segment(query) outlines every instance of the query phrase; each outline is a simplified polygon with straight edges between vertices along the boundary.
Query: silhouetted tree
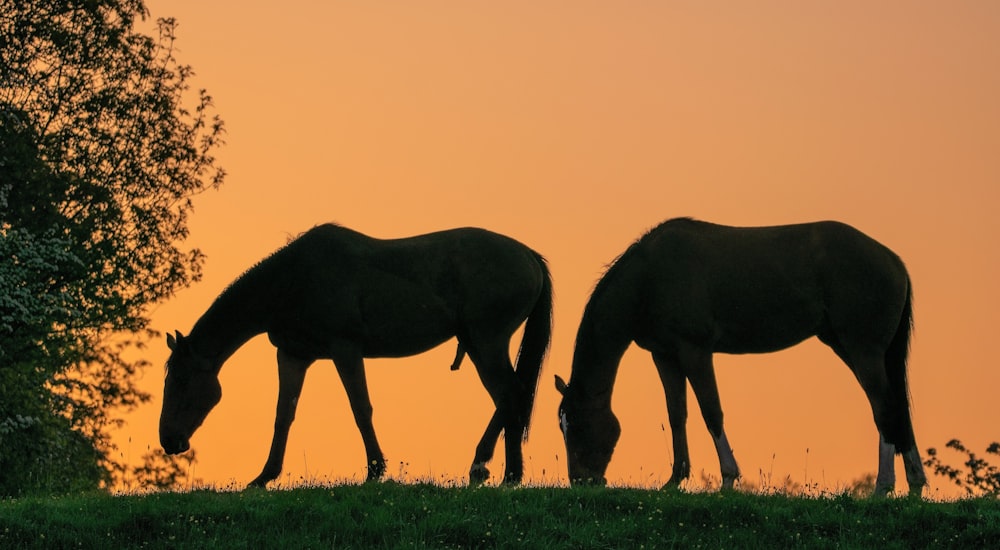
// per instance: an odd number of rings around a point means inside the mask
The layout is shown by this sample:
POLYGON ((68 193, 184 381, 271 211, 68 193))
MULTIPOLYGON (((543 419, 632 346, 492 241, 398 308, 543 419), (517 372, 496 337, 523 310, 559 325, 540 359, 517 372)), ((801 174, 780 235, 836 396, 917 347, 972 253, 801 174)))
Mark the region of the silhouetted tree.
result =
POLYGON ((203 481, 190 475, 191 467, 197 462, 195 452, 191 450, 184 454, 174 457, 166 455, 161 448, 149 450, 143 457, 142 465, 131 468, 131 475, 124 481, 132 488, 143 490, 181 490, 200 485, 203 481))
POLYGON ((193 71, 174 58, 175 20, 159 19, 155 38, 143 34, 134 28, 149 15, 142 0, 0 0, 0 495, 106 486, 125 471, 113 456, 108 430, 122 423, 116 415, 150 399, 135 387, 136 375, 147 363, 133 356, 152 335, 147 309, 199 278, 204 258, 200 250, 183 248, 192 196, 222 183, 224 174, 212 154, 221 143, 224 123, 212 113, 212 98, 203 90, 193 93, 188 83, 193 71))
MULTIPOLYGON (((947 442, 946 447, 951 449, 964 456, 963 465, 966 469, 956 468, 941 461, 936 448, 927 449, 927 458, 924 463, 937 475, 945 477, 962 489, 970 496, 1000 496, 1000 468, 988 462, 967 448, 957 438, 947 442)), ((986 448, 986 453, 1000 456, 1000 443, 994 441, 986 448)))

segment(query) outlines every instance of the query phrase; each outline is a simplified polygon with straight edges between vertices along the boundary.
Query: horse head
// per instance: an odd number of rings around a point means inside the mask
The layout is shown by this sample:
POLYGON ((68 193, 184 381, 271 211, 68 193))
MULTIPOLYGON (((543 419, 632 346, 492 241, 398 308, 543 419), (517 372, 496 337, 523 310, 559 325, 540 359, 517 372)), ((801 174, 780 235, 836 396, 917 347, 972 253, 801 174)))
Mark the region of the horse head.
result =
POLYGON ((578 406, 572 390, 560 377, 556 376, 556 387, 563 397, 558 410, 560 427, 567 450, 567 459, 570 482, 574 484, 606 484, 605 474, 621 432, 619 421, 609 407, 585 408, 578 406))
POLYGON ((221 398, 221 386, 217 377, 218 370, 209 360, 197 354, 192 348, 188 340, 178 331, 175 335, 167 334, 167 344, 172 353, 168 359, 159 429, 161 446, 167 454, 176 454, 186 452, 190 447, 189 439, 221 398))

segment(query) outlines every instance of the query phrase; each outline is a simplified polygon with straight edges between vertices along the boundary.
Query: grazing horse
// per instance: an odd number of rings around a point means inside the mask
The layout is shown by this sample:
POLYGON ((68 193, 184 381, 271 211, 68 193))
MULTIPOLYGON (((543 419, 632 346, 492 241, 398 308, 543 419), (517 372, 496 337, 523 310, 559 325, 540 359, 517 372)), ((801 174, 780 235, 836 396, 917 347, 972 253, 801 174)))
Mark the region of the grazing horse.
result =
POLYGON ((688 380, 691 384, 719 457, 724 488, 731 488, 740 472, 727 439, 713 365, 713 353, 767 353, 787 348, 815 335, 845 362, 861 385, 871 405, 880 438, 876 494, 884 495, 895 488, 894 453, 902 453, 910 493, 919 495, 926 481, 911 423, 906 368, 912 321, 912 292, 909 277, 901 260, 890 250, 848 225, 832 222, 753 228, 728 227, 685 218, 666 221, 640 238, 613 262, 596 286, 585 309, 577 335, 569 384, 556 376, 556 388, 564 395, 559 410, 571 482, 602 483, 621 429, 611 409, 611 395, 620 361, 631 341, 651 353, 665 391, 674 455, 672 474, 666 486, 676 487, 691 474, 685 424, 688 380))
POLYGON ((194 325, 189 335, 168 335, 169 356, 159 428, 161 446, 170 455, 188 450, 190 438, 222 396, 218 375, 223 363, 251 337, 265 332, 277 350, 279 390, 273 439, 266 464, 250 485, 263 486, 280 474, 288 435, 307 368, 317 359, 332 359, 342 381, 365 446, 369 481, 381 478, 387 465, 375 434, 363 360, 370 357, 403 357, 421 353, 457 336, 458 352, 452 367, 456 369, 467 352, 497 409, 477 447, 469 482, 480 483, 488 478, 487 462, 491 460, 501 431, 505 432, 506 469, 504 483, 520 483, 523 470, 521 442, 526 438, 539 372, 550 341, 552 300, 550 275, 543 257, 513 239, 478 228, 464 228, 393 240, 375 239, 332 223, 313 228, 247 271, 224 291, 194 325), (515 370, 508 349, 513 332, 524 322, 525 327, 515 370))

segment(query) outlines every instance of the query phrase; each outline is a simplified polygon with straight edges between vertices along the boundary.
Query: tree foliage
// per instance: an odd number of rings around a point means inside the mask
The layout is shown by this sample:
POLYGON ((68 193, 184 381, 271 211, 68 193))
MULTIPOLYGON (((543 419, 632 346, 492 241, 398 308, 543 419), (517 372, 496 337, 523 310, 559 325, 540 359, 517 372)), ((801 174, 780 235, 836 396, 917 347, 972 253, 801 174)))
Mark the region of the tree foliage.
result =
MULTIPOLYGON (((952 439, 945 446, 964 456, 963 464, 964 469, 954 467, 942 461, 935 447, 927 449, 928 459, 924 462, 935 474, 946 478, 966 492, 970 496, 983 496, 1000 497, 1000 467, 992 464, 977 455, 956 439, 952 439)), ((1000 456, 1000 443, 994 441, 986 449, 987 454, 1000 456)))
POLYGON ((133 352, 152 336, 147 309, 198 279, 205 256, 198 250, 183 247, 193 195, 221 184, 225 175, 213 155, 225 131, 206 90, 190 90, 191 68, 178 62, 174 49, 176 21, 158 19, 154 37, 136 29, 149 15, 142 0, 0 0, 0 494, 108 485, 125 467, 114 460, 108 434, 120 422, 115 415, 150 399, 135 387, 136 374, 147 364, 133 352))
POLYGON ((130 474, 126 476, 125 483, 126 489, 140 489, 162 491, 168 491, 189 490, 196 487, 203 486, 203 480, 191 476, 192 467, 197 461, 193 451, 177 456, 167 456, 162 449, 152 449, 145 454, 141 465, 132 467, 130 474))

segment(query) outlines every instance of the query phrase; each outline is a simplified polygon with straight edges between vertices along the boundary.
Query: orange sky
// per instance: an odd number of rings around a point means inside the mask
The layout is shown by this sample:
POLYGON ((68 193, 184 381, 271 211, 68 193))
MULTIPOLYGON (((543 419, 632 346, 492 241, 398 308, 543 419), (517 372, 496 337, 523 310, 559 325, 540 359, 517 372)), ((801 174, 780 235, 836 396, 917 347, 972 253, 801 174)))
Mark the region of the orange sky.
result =
MULTIPOLYGON (((233 4, 155 0, 148 3, 154 17, 178 17, 180 60, 196 68, 195 86, 208 88, 228 129, 228 144, 217 156, 230 175, 224 188, 198 197, 189 241, 208 255, 204 279, 152 312, 155 329, 187 331, 226 285, 250 266, 312 225, 332 220, 377 237, 398 237, 458 226, 480 226, 517 238, 549 258, 556 292, 554 341, 542 378, 525 464, 528 482, 565 482, 565 451, 557 428, 552 374, 568 375, 576 326, 589 292, 605 265, 646 229, 669 217, 690 216, 733 225, 766 225, 825 219, 847 221, 890 247, 906 261, 914 281, 916 326, 910 369, 916 432, 921 450, 958 438, 980 453, 997 438, 995 391, 1000 380, 991 349, 1000 320, 997 198, 1000 181, 1000 6, 993 1, 937 2, 391 2, 248 2, 233 4)), ((862 390, 831 351, 812 339, 791 350, 764 356, 717 356, 716 365, 729 437, 745 477, 837 486, 876 470, 877 436, 862 390)), ((457 373, 448 370, 455 347, 450 343, 418 357, 367 362, 375 423, 392 475, 459 481, 465 474, 492 407, 469 362, 457 373)), ((211 483, 243 485, 260 472, 270 442, 277 388, 274 350, 263 336, 243 347, 222 369, 223 400, 191 440, 200 460, 194 475, 211 483)), ((318 362, 309 372, 286 456, 284 480, 363 479, 364 451, 332 363, 318 362)), ((649 355, 633 347, 624 358, 613 400, 624 431, 608 473, 613 484, 662 484, 669 477, 671 454, 663 394, 649 355)), ((147 353, 154 364, 141 383, 157 400, 133 414, 117 438, 124 454, 136 458, 155 445, 166 346, 158 342, 147 353)), ((689 427, 695 476, 702 469, 718 477, 718 461, 693 399, 689 427)), ((950 490, 935 476, 931 489, 950 490)))

